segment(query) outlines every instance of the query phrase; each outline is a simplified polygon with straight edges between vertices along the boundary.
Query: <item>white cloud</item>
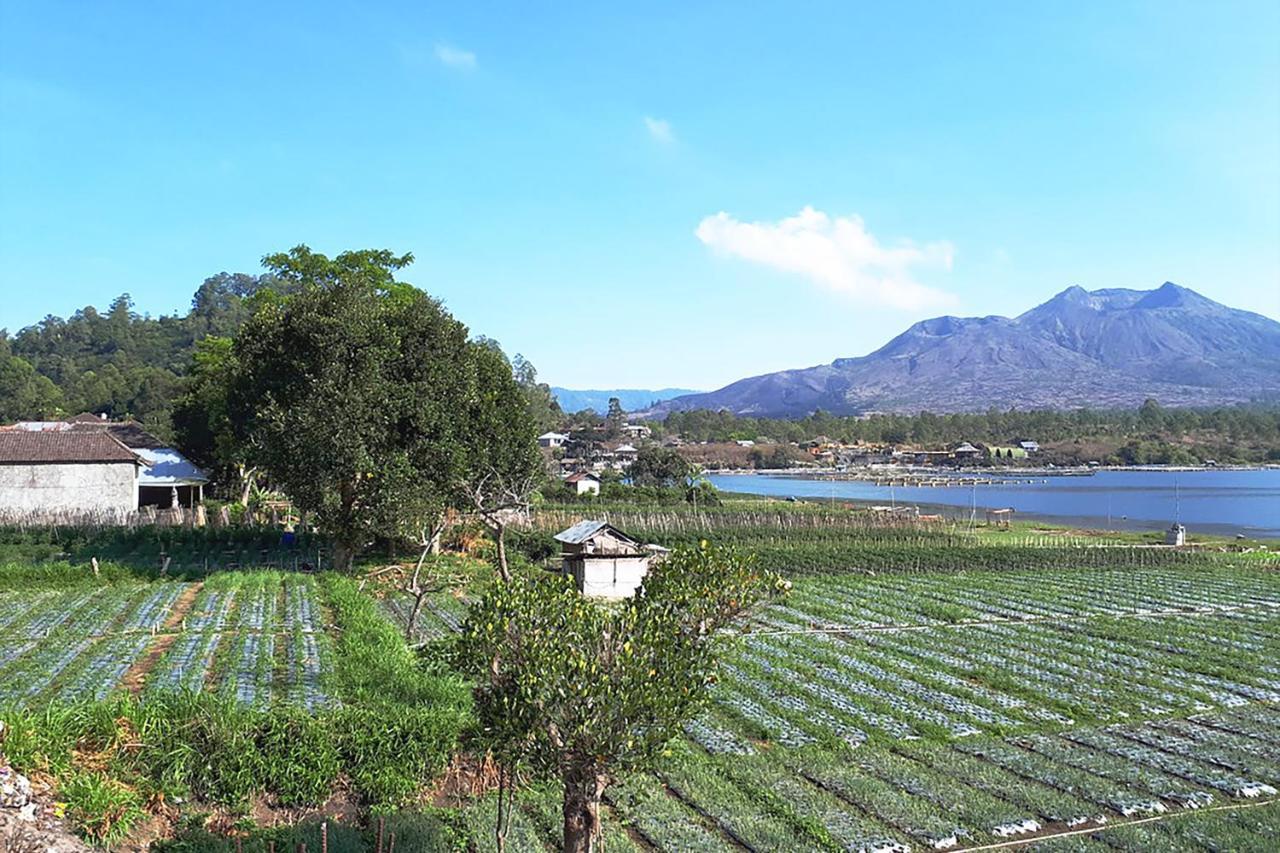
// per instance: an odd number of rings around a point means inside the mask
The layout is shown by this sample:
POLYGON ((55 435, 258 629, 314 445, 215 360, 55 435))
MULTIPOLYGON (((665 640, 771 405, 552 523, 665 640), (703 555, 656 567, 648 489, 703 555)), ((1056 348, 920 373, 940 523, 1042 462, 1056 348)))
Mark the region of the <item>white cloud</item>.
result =
POLYGON ((668 145, 674 143, 675 139, 670 123, 665 120, 649 116, 645 116, 643 120, 648 132, 653 140, 661 144, 668 145))
POLYGON ((444 44, 436 44, 435 49, 435 55, 438 61, 449 67, 465 70, 473 70, 477 64, 476 55, 472 52, 444 44))
POLYGON ((906 241, 896 247, 885 247, 868 231, 860 216, 833 217, 807 206, 798 215, 775 222, 742 222, 723 212, 702 219, 695 232, 699 240, 719 253, 804 277, 831 290, 865 302, 911 310, 955 304, 955 296, 919 283, 912 274, 917 267, 951 270, 954 249, 949 242, 941 241, 919 246, 906 241))

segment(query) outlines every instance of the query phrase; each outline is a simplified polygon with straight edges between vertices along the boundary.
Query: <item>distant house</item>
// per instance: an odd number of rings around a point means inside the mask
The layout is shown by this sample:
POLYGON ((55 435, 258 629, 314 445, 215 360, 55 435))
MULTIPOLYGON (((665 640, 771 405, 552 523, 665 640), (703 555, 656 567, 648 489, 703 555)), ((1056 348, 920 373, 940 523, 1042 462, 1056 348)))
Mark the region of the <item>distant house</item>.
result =
POLYGON ((648 439, 653 432, 649 426, 642 424, 626 424, 621 427, 621 431, 631 440, 648 439))
POLYGON ((1019 446, 1029 455, 1037 453, 1040 451, 1040 446, 1037 441, 1030 440, 1019 441, 1019 446))
POLYGON ((579 591, 587 596, 611 599, 630 598, 640 586, 648 572, 653 554, 637 540, 604 521, 587 519, 561 532, 554 537, 562 546, 562 572, 573 577, 579 591))
POLYGON ((736 445, 740 447, 749 448, 754 446, 756 443, 752 440, 736 440, 736 445))
POLYGON ((555 432, 548 432, 539 436, 537 440, 540 447, 549 448, 558 448, 563 446, 569 439, 568 435, 555 432))
POLYGON ((623 468, 628 466, 636 460, 638 453, 638 449, 629 444, 624 444, 619 446, 612 451, 614 461, 618 467, 623 468))
POLYGON ((950 455, 956 459, 974 459, 979 457, 983 454, 981 450, 968 442, 964 442, 951 450, 950 455))
POLYGON ((71 518, 90 519, 102 523, 125 523, 138 506, 139 475, 145 463, 139 456, 105 431, 77 432, 66 430, 12 430, 0 431, 0 517, 49 522, 71 518))
POLYGON ((574 489, 575 493, 580 496, 585 494, 600 495, 601 481, 599 477, 589 472, 576 472, 565 478, 564 482, 574 489))

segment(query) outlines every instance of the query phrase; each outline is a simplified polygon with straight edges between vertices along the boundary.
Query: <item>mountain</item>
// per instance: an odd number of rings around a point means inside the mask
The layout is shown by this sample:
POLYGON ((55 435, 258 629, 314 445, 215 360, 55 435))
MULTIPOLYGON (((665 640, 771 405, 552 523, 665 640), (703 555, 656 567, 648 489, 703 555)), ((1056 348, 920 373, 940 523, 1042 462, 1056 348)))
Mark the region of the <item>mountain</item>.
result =
POLYGON ((1150 397, 1167 406, 1215 405, 1280 398, 1280 323, 1263 316, 1221 305, 1187 288, 1168 282, 1153 290, 1108 289, 1089 291, 1073 286, 1017 317, 964 318, 947 316, 920 321, 868 356, 837 359, 829 364, 747 378, 712 392, 675 397, 643 413, 658 418, 673 410, 710 409, 760 416, 801 416, 818 409, 843 415, 867 412, 952 412, 1007 408, 1135 407, 1150 397))
POLYGON ((633 389, 595 390, 574 390, 557 387, 552 387, 552 392, 563 411, 573 413, 589 408, 601 414, 607 413, 609 399, 613 397, 618 398, 624 410, 629 411, 644 409, 656 403, 680 396, 699 393, 690 389, 667 388, 656 390, 633 389))

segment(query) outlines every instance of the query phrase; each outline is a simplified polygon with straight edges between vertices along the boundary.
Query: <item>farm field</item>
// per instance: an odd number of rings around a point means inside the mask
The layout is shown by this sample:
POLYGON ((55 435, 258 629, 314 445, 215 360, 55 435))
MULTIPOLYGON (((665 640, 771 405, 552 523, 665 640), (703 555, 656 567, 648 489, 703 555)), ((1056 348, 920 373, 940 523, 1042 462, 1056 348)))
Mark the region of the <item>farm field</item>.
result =
POLYGON ((331 646, 321 591, 314 576, 272 572, 220 573, 203 582, 165 581, 128 581, 96 586, 81 584, 71 587, 0 592, 0 703, 31 706, 104 698, 118 689, 143 693, 162 690, 213 691, 255 708, 285 701, 311 710, 329 701, 326 679, 331 646))
MULTIPOLYGON (((608 849, 715 850, 956 850, 1017 841, 1045 850, 1274 850, 1280 813, 1280 572, 1214 565, 813 575, 799 577, 787 599, 761 609, 731 647, 706 714, 690 724, 654 773, 625 778, 607 792, 608 849)), ((256 709, 280 703, 317 712, 339 706, 336 682, 338 633, 330 578, 287 572, 219 572, 202 581, 121 579, 13 586, 0 592, 0 704, 37 707, 132 690, 143 697, 174 688, 206 691, 256 709)), ((556 845, 558 796, 552 788, 522 794, 508 849, 543 850, 556 845)), ((447 640, 464 622, 473 589, 434 593, 420 615, 415 643, 447 640)), ((484 797, 460 808, 456 824, 476 850, 491 849, 493 799, 484 797)), ((384 592, 373 612, 401 625, 409 612, 407 596, 384 592)), ((343 595, 369 600, 349 582, 343 595)))
MULTIPOLYGON (((1280 822, 1280 573, 1220 567, 1159 567, 1141 570, 1009 571, 951 574, 826 575, 800 579, 786 601, 762 610, 726 662, 709 712, 691 725, 656 775, 627 779, 608 794, 615 811, 647 843, 666 850, 867 850, 960 849, 1021 840, 1045 850, 1273 850, 1280 822)), ((447 635, 466 611, 463 600, 443 595, 424 607, 419 626, 423 639, 447 635)), ((408 611, 394 596, 383 604, 394 619, 408 611)))

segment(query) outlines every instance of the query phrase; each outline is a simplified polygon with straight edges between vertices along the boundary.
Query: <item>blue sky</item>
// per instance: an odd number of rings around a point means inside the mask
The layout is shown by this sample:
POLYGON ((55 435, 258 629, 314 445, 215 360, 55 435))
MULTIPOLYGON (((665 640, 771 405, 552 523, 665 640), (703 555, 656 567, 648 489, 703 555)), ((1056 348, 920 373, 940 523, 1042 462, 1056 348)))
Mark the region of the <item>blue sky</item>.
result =
POLYGON ((141 312, 184 311, 199 281, 217 271, 257 271, 260 256, 303 242, 320 251, 383 246, 418 257, 404 277, 439 297, 470 327, 531 358, 547 381, 573 387, 714 387, 745 375, 863 354, 928 315, 1019 313, 1067 286, 1150 288, 1170 279, 1228 304, 1280 318, 1280 7, 1273 3, 876 3, 438 4, 0 2, 0 325, 12 329, 129 291, 141 312))

